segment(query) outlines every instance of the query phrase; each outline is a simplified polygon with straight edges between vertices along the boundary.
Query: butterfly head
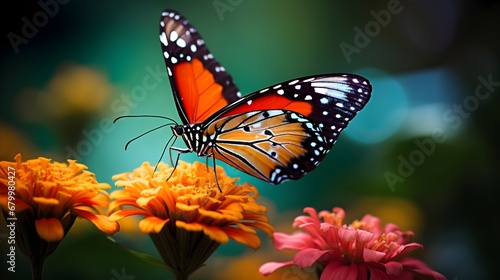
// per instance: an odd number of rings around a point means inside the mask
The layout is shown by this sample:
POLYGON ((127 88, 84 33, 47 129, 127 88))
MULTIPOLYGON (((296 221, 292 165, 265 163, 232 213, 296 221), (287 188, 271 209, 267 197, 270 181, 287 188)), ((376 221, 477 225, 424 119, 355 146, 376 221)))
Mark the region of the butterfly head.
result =
POLYGON ((180 137, 181 136, 185 133, 185 130, 183 126, 181 125, 176 125, 171 127, 173 133, 176 137, 180 137))

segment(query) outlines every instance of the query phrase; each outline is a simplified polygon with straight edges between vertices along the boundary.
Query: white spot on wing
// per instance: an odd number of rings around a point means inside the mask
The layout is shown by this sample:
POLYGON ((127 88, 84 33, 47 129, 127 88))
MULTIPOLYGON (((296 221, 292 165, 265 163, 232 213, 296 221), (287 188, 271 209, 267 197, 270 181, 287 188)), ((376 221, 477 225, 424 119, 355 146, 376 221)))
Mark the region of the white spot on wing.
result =
POLYGON ((171 30, 170 36, 170 40, 172 41, 176 41, 178 38, 178 34, 174 29, 172 32, 171 30))
POLYGON ((179 38, 176 43, 177 43, 178 46, 183 48, 186 47, 186 43, 184 39, 180 38, 179 38))
POLYGON ((316 83, 312 83, 314 84, 310 84, 314 87, 314 91, 317 93, 327 95, 336 98, 341 99, 345 101, 348 101, 347 97, 345 93, 336 89, 333 89, 325 87, 317 87, 317 85, 313 85, 316 83))
POLYGON ((167 40, 165 32, 162 32, 160 35, 160 40, 164 46, 168 46, 168 40, 167 40))

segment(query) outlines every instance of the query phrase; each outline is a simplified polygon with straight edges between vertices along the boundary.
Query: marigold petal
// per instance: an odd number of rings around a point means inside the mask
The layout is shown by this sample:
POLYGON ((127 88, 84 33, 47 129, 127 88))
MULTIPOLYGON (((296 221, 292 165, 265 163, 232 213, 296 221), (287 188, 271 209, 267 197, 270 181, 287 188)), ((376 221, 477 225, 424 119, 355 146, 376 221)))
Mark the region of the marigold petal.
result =
POLYGON ((151 213, 140 209, 128 209, 126 210, 120 210, 115 212, 110 215, 109 216, 109 220, 113 221, 117 221, 125 217, 133 215, 143 215, 147 217, 151 216, 151 213))
POLYGON ((224 210, 216 211, 206 210, 201 208, 198 210, 199 214, 205 217, 210 218, 214 220, 236 221, 237 221, 242 218, 241 212, 228 211, 224 210))
POLYGON ((176 226, 182 228, 183 228, 189 231, 203 231, 203 225, 199 223, 187 223, 183 221, 178 221, 180 220, 176 221, 176 226))
POLYGON ((223 230, 229 237, 237 242, 255 250, 257 250, 261 245, 261 241, 257 234, 253 233, 245 232, 244 230, 237 228, 229 227, 225 227, 227 228, 223 228, 223 230))
POLYGON ((113 234, 119 231, 120 228, 118 223, 117 222, 112 220, 107 216, 93 213, 93 212, 83 210, 75 208, 75 212, 81 217, 86 219, 93 223, 98 229, 109 235, 113 234))
POLYGON ((230 240, 229 239, 228 235, 219 227, 215 226, 210 226, 198 223, 187 223, 183 221, 177 220, 176 222, 176 226, 187 230, 194 231, 203 231, 203 233, 211 238, 211 239, 216 241, 221 244, 226 243, 230 240))
MULTIPOLYGON (((249 233, 253 233, 256 234, 257 232, 256 230, 251 227, 246 225, 243 223, 236 222, 235 225, 242 230, 249 233)), ((251 222, 250 224, 252 224, 251 222)))
POLYGON ((293 261, 290 261, 286 262, 269 262, 264 264, 259 268, 259 272, 265 276, 266 276, 272 273, 278 269, 287 266, 294 265, 293 261))
POLYGON ((170 219, 160 219, 162 218, 151 216, 153 217, 147 217, 140 221, 139 225, 139 229, 144 233, 148 234, 153 233, 159 233, 163 228, 166 223, 170 221, 170 219))
MULTIPOLYGON (((177 202, 176 204, 176 208, 179 210, 183 211, 187 211, 187 212, 195 210, 201 207, 198 205, 188 205, 183 203, 177 202)), ((202 210, 204 209, 199 209, 199 211, 202 210)))
POLYGON ((259 229, 268 235, 268 236, 272 238, 274 230, 274 227, 271 225, 266 221, 253 221, 251 222, 245 222, 241 223, 243 224, 254 227, 259 229))
POLYGON ((59 219, 55 218, 42 218, 35 221, 36 230, 40 238, 48 242, 57 242, 63 239, 65 233, 62 225, 59 219))
POLYGON ((57 205, 59 204, 59 200, 55 198, 37 197, 33 197, 33 201, 40 204, 49 205, 57 205))
POLYGON ((150 201, 156 199, 156 197, 152 196, 148 196, 150 197, 141 197, 137 198, 136 203, 139 207, 147 207, 150 201))

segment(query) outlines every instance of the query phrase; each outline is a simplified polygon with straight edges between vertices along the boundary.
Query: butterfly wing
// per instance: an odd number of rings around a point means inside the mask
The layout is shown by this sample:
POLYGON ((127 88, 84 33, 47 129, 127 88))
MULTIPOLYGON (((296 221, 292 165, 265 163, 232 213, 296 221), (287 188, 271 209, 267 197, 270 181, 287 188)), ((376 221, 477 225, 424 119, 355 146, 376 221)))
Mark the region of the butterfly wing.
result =
POLYGON ((367 80, 359 76, 347 74, 337 74, 307 77, 293 80, 270 87, 242 98, 231 77, 215 59, 194 27, 180 14, 172 10, 165 10, 162 14, 160 25, 160 40, 178 112, 184 124, 202 123, 205 139, 210 139, 212 144, 212 155, 242 171, 275 184, 290 179, 298 179, 315 168, 333 146, 339 134, 370 99, 371 86, 367 80))
POLYGON ((274 184, 278 184, 291 179, 299 179, 318 165, 327 152, 327 140, 319 126, 297 113, 284 110, 267 110, 263 111, 254 111, 222 118, 211 124, 204 133, 215 136, 215 143, 212 153, 217 158, 248 174, 274 184))
POLYGON ((332 147, 341 132, 370 99, 371 86, 367 80, 357 75, 345 74, 335 74, 297 79, 270 87, 245 97, 224 108, 206 120, 205 136, 214 138, 213 156, 244 172, 277 185, 285 180, 299 179, 317 166, 332 147))
POLYGON ((197 31, 188 21, 188 20, 177 12, 172 10, 166 10, 162 12, 160 23, 160 41, 177 109, 183 124, 201 122, 225 106, 237 100, 241 96, 231 77, 219 63, 215 60, 197 31))
POLYGON ((339 134, 365 105, 370 99, 372 88, 368 80, 360 76, 351 74, 331 74, 295 79, 269 87, 244 97, 222 109, 205 121, 207 126, 216 119, 230 116, 234 116, 252 111, 271 110, 285 110, 297 113, 309 119, 311 123, 318 125, 327 139, 329 150, 333 146, 339 134))

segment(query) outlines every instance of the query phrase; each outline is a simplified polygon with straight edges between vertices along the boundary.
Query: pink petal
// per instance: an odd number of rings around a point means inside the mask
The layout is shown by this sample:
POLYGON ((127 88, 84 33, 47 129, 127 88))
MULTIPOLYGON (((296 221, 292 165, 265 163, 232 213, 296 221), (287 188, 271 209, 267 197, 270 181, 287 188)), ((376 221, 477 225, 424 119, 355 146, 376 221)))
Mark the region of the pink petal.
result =
POLYGON ((357 237, 357 241, 363 243, 363 245, 371 240, 372 240, 373 236, 374 236, 373 233, 363 230, 357 230, 358 235, 357 237))
POLYGON ((384 231, 380 223, 380 219, 377 217, 367 214, 362 218, 361 222, 365 224, 369 231, 374 234, 374 239, 378 239, 384 231))
POLYGON ((401 261, 404 267, 404 270, 409 271, 407 270, 413 271, 419 274, 432 277, 434 279, 438 280, 442 280, 446 279, 443 275, 433 270, 420 260, 412 258, 406 258, 401 261))
POLYGON ((338 235, 340 239, 344 242, 349 242, 355 240, 357 236, 357 230, 345 228, 346 227, 343 227, 338 229, 338 235))
POLYGON ((324 239, 327 244, 333 249, 337 249, 339 246, 339 244, 338 227, 333 226, 327 223, 322 223, 320 227, 321 232, 324 239))
POLYGON ((385 280, 394 279, 403 280, 398 278, 393 278, 391 277, 384 271, 383 266, 379 267, 370 265, 371 266, 368 266, 370 273, 370 280, 385 280))
POLYGON ((276 232, 272 235, 274 236, 273 243, 275 248, 279 250, 288 249, 295 249, 300 250, 312 247, 316 247, 314 241, 310 235, 306 233, 302 232, 298 232, 291 234, 292 235, 279 232, 276 232))
POLYGON ((377 262, 381 260, 386 254, 386 253, 373 250, 366 248, 365 248, 363 252, 363 258, 364 262, 377 262))
POLYGON ((421 249, 419 250, 423 251, 423 245, 422 245, 418 243, 408 243, 410 244, 403 245, 400 247, 398 249, 395 255, 393 256, 391 256, 391 258, 398 257, 402 257, 415 250, 421 249))
POLYGON ((320 221, 317 213, 315 209, 311 207, 307 207, 302 210, 310 215, 308 216, 300 216, 296 217, 293 223, 293 226, 294 228, 300 226, 304 224, 310 223, 318 225, 320 224, 320 221))
POLYGON ((317 244, 317 245, 313 247, 323 247, 328 246, 328 245, 324 239, 322 233, 320 229, 320 225, 310 223, 308 224, 302 224, 300 228, 307 232, 311 237, 315 244, 317 244))
POLYGON ((311 266, 323 256, 329 252, 328 250, 321 250, 312 248, 308 248, 298 252, 294 257, 294 263, 300 267, 302 268, 309 267, 311 266))
POLYGON ((401 263, 393 261, 391 261, 384 264, 384 265, 386 269, 386 273, 389 275, 393 275, 397 276, 400 275, 403 270, 403 266, 401 263))
POLYGON ((308 213, 315 222, 316 220, 319 225, 320 222, 317 212, 314 208, 310 207, 305 207, 307 208, 304 208, 303 212, 308 213))
POLYGON ((259 268, 259 272, 264 275, 266 276, 270 274, 278 269, 282 267, 289 266, 294 264, 293 261, 289 261, 287 262, 269 262, 264 264, 259 268))
POLYGON ((354 264, 352 264, 348 266, 344 265, 340 262, 330 262, 325 268, 322 273, 320 277, 320 280, 334 280, 332 279, 341 280, 350 280, 350 279, 354 280, 358 279, 358 267, 354 264))

